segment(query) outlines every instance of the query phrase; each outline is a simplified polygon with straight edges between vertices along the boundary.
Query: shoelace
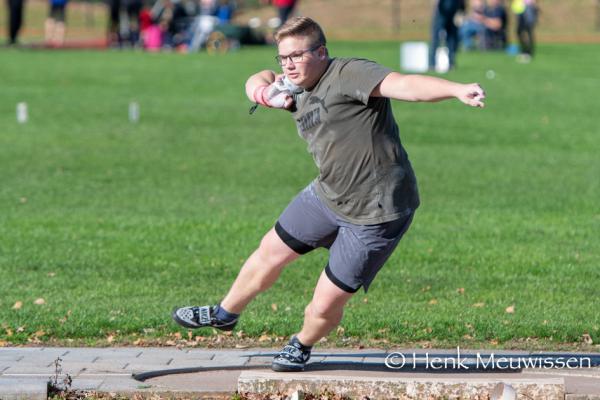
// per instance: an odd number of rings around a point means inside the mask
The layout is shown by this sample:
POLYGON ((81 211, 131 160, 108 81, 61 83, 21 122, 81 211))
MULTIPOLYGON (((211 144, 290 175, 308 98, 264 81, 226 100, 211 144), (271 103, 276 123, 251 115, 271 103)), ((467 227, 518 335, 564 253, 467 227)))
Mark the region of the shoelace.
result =
POLYGON ((199 323, 204 324, 210 324, 211 322, 210 307, 208 306, 204 306, 202 307, 198 307, 198 317, 199 323))
POLYGON ((293 362, 300 362, 305 363, 311 353, 305 353, 296 347, 288 344, 282 350, 279 355, 293 362))

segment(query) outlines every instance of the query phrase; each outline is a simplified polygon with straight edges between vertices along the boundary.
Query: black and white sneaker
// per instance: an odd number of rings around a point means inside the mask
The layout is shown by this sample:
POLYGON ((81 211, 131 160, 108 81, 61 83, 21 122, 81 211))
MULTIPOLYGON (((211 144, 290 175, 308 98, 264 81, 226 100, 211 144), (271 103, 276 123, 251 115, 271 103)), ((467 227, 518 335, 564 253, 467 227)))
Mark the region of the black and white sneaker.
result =
POLYGON ((303 371, 306 364, 310 358, 312 347, 302 345, 295 335, 293 336, 288 343, 274 358, 272 362, 272 369, 277 372, 296 372, 303 371))
POLYGON ((238 321, 237 319, 227 322, 217 319, 215 315, 216 305, 212 306, 192 306, 177 308, 173 310, 172 317, 176 323, 184 327, 193 329, 205 327, 212 327, 220 330, 227 331, 233 330, 238 321))

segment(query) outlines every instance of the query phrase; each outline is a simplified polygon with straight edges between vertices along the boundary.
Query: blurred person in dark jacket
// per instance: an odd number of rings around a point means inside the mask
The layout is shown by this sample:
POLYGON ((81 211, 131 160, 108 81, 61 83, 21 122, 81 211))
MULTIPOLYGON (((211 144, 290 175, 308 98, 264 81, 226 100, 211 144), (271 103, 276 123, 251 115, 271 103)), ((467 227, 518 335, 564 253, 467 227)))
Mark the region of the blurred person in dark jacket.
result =
POLYGON ((23 20, 23 16, 24 0, 7 0, 8 16, 8 45, 16 45, 19 32, 21 28, 23 20))
POLYGON ((442 40, 442 35, 445 35, 445 43, 448 48, 449 56, 449 64, 450 68, 455 68, 455 56, 458 45, 458 29, 454 21, 455 16, 459 11, 463 11, 465 8, 464 0, 437 0, 433 15, 432 28, 432 34, 431 43, 429 51, 429 65, 430 69, 435 69, 436 65, 436 52, 442 40))

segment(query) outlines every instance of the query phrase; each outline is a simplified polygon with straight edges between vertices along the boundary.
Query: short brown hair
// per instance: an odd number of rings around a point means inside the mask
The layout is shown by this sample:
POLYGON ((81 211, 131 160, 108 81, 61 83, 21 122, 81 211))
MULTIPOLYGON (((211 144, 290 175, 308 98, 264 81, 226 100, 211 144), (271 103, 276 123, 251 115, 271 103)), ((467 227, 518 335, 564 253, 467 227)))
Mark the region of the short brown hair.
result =
POLYGON ((309 17, 293 17, 285 23, 275 32, 274 37, 277 44, 286 37, 297 36, 305 36, 310 37, 312 45, 326 45, 326 38, 319 24, 309 17))

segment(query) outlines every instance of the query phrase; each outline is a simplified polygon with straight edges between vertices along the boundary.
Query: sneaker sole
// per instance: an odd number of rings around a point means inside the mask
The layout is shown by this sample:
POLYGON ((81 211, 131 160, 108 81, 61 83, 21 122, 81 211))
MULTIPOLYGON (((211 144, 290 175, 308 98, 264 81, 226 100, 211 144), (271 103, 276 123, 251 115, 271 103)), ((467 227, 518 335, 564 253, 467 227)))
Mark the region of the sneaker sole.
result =
POLYGON ((271 368, 273 371, 278 372, 300 372, 304 370, 304 365, 302 366, 294 366, 282 364, 274 363, 272 363, 271 368))

